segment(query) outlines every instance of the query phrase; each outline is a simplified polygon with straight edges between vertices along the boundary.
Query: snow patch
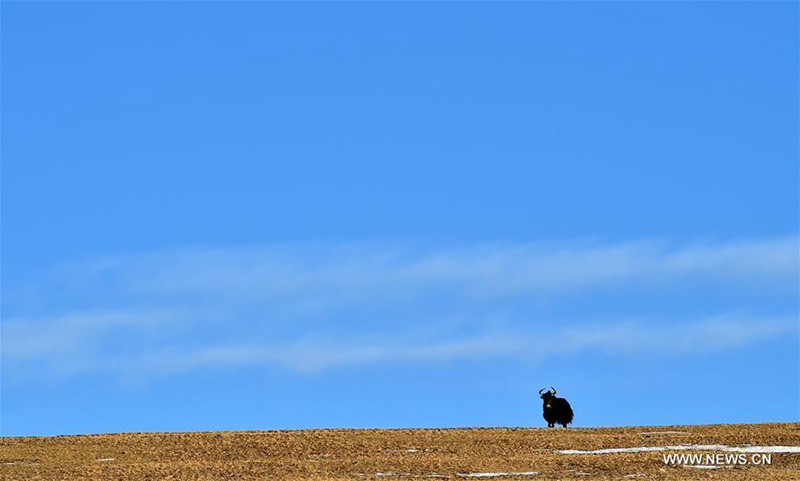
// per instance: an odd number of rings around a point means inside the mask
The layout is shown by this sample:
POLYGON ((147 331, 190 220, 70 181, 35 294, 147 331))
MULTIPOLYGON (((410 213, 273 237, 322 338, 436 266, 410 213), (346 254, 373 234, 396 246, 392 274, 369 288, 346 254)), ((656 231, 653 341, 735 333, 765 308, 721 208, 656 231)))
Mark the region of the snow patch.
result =
POLYGON ((114 458, 103 458, 96 460, 99 462, 108 462, 113 461, 116 459, 114 458))
POLYGON ((747 446, 745 447, 734 447, 729 449, 733 451, 747 453, 800 453, 800 446, 747 446))
POLYGON ((14 465, 29 466, 35 466, 39 465, 39 462, 35 461, 21 460, 6 460, 1 462, 0 464, 8 466, 14 465))
POLYGON ((473 477, 480 478, 491 477, 512 476, 537 475, 540 473, 536 471, 530 471, 528 472, 495 472, 473 473, 461 473, 457 475, 460 477, 473 477))
POLYGON ((735 452, 746 453, 800 453, 800 446, 745 446, 741 447, 721 445, 674 445, 672 446, 647 446, 623 448, 610 448, 594 450, 559 450, 555 452, 563 454, 596 454, 627 453, 678 450, 705 450, 735 452))
MULTIPOLYGON (((417 475, 413 475, 410 473, 381 472, 380 472, 370 475, 363 473, 356 473, 356 476, 363 477, 371 476, 378 477, 404 477, 419 476, 417 475)), ((434 473, 423 474, 422 477, 427 478, 451 478, 451 476, 434 473)))
POLYGON ((431 448, 408 448, 406 449, 401 449, 391 450, 391 452, 404 452, 413 453, 422 452, 426 453, 434 450, 431 448))
POLYGON ((656 431, 654 432, 643 432, 639 434, 643 435, 647 435, 666 434, 689 434, 689 432, 685 431, 656 431))

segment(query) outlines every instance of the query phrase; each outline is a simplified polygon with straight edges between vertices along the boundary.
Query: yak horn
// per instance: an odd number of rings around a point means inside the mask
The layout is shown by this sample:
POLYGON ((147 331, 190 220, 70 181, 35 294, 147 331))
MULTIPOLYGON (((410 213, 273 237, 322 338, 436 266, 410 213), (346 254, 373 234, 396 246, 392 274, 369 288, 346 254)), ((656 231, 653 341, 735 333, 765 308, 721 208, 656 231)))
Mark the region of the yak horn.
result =
POLYGON ((555 387, 554 389, 551 385, 551 389, 553 393, 554 396, 556 393, 555 387))
POLYGON ((543 388, 541 389, 540 389, 538 393, 539 393, 540 396, 542 393, 542 391, 546 390, 543 388))

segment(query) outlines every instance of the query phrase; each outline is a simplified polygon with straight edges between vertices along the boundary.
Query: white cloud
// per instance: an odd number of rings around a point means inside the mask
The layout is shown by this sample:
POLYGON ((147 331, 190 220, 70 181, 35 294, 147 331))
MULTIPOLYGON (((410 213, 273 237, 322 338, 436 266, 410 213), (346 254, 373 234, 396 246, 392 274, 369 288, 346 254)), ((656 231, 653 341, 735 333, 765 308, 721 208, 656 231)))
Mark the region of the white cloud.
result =
MULTIPOLYGON (((588 351, 618 354, 678 355, 735 348, 783 336, 797 336, 796 312, 784 317, 751 309, 748 316, 707 318, 702 315, 681 318, 669 326, 659 308, 640 322, 608 322, 619 317, 611 305, 593 317, 597 322, 570 320, 568 306, 562 303, 557 323, 529 305, 512 314, 516 322, 502 322, 517 299, 526 300, 540 293, 578 295, 590 288, 618 290, 650 286, 655 292, 690 283, 702 287, 710 284, 738 289, 775 290, 797 298, 798 238, 787 236, 759 240, 681 244, 653 241, 604 244, 587 242, 564 244, 488 244, 455 248, 423 249, 395 244, 308 245, 245 249, 186 249, 174 252, 98 259, 61 268, 53 280, 39 287, 47 299, 65 298, 69 307, 39 318, 21 317, 3 320, 3 357, 12 370, 24 366, 65 373, 103 370, 150 373, 179 372, 211 366, 272 365, 291 370, 308 371, 376 363, 437 362, 462 359, 507 356, 531 359, 588 351), (469 316, 469 328, 445 328, 447 317, 469 316), (402 317, 433 328, 421 331, 396 321, 402 317), (348 322, 369 311, 369 329, 348 322), (293 324, 299 311, 316 323, 293 324), (481 310, 473 309, 475 300, 486 303, 481 310)), ((740 306, 709 309, 700 298, 698 312, 741 312, 740 306)))
POLYGON ((120 356, 114 353, 86 349, 87 339, 97 337, 109 325, 104 321, 96 324, 96 319, 109 319, 113 317, 97 316, 83 322, 72 318, 42 322, 23 328, 17 321, 11 324, 9 343, 15 344, 14 348, 4 351, 5 360, 13 362, 39 361, 52 371, 64 373, 86 371, 112 371, 151 375, 173 374, 199 368, 256 365, 270 365, 292 371, 305 372, 352 366, 397 363, 431 363, 467 359, 481 359, 506 356, 536 362, 551 357, 583 352, 599 352, 611 355, 679 356, 733 349, 770 340, 798 338, 797 319, 747 319, 739 317, 718 317, 674 325, 634 321, 624 322, 566 323, 569 327, 537 333, 523 332, 488 332, 467 337, 418 340, 400 332, 379 336, 354 335, 311 340, 303 338, 277 343, 208 343, 189 347, 152 345, 147 349, 120 356), (76 324, 95 328, 70 331, 76 324))
POLYGON ((649 240, 610 244, 584 242, 558 245, 544 244, 494 244, 436 249, 422 249, 395 244, 312 245, 238 249, 192 249, 139 256, 105 258, 68 270, 67 277, 113 276, 124 289, 164 295, 213 295, 245 299, 301 296, 308 298, 332 296, 359 301, 379 293, 384 298, 409 296, 432 288, 458 289, 482 296, 512 295, 534 291, 560 292, 607 286, 613 283, 661 283, 691 279, 759 286, 765 282, 787 287, 796 286, 798 270, 798 239, 794 235, 747 241, 711 242, 674 245, 667 242, 649 240))
POLYGON ((18 318, 4 320, 2 328, 2 355, 11 360, 42 359, 64 355, 79 355, 92 343, 103 343, 105 335, 118 333, 125 330, 148 331, 162 331, 167 326, 174 326, 184 317, 183 313, 173 310, 147 310, 121 311, 86 312, 42 319, 18 318))

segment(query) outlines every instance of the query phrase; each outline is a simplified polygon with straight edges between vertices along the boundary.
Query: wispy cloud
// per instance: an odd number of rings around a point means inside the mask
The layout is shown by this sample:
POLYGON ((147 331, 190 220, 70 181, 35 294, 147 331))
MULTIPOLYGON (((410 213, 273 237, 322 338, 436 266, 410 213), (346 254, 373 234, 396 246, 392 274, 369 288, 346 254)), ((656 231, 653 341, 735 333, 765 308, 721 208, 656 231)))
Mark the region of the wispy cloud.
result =
POLYGON ((103 369, 108 359, 115 356, 112 346, 121 344, 116 339, 158 338, 168 331, 177 327, 184 318, 184 314, 174 310, 135 310, 131 311, 105 311, 76 313, 50 318, 17 318, 4 320, 2 328, 2 359, 11 363, 11 367, 18 365, 32 365, 57 374, 72 374, 76 372, 103 369))
POLYGON ((94 270, 120 274, 136 289, 166 292, 194 291, 219 293, 234 292, 244 295, 285 294, 312 289, 332 288, 343 291, 383 288, 387 286, 423 288, 434 285, 455 285, 500 293, 539 289, 571 290, 614 282, 656 281, 687 276, 704 276, 712 279, 750 281, 754 279, 780 282, 796 278, 799 242, 795 235, 749 241, 673 243, 649 240, 618 243, 575 242, 564 244, 486 244, 474 246, 425 249, 395 244, 315 245, 241 249, 192 249, 151 255, 104 259, 94 263, 94 270))
POLYGON ((584 325, 535 334, 525 333, 488 334, 456 340, 438 340, 421 343, 407 343, 396 339, 379 341, 354 338, 323 342, 296 342, 285 345, 249 345, 215 346, 188 353, 171 353, 159 358, 157 363, 146 363, 139 366, 179 371, 208 366, 271 364, 294 370, 311 371, 353 365, 384 363, 430 362, 505 356, 521 357, 536 360, 578 352, 591 351, 622 355, 636 354, 659 355, 679 355, 705 353, 748 345, 786 336, 797 336, 797 324, 795 319, 740 319, 719 317, 671 327, 652 325, 639 321, 607 323, 584 325))
POLYGON ((189 299, 206 303, 222 300, 228 303, 275 301, 312 311, 350 304, 362 305, 401 302, 435 292, 445 292, 475 301, 512 297, 565 295, 620 286, 655 287, 662 289, 691 282, 748 289, 796 290, 798 273, 798 240, 794 235, 744 241, 674 243, 655 240, 642 240, 619 243, 580 242, 544 243, 499 243, 435 248, 386 243, 358 244, 313 244, 230 249, 194 248, 139 255, 107 257, 61 266, 48 289, 67 292, 77 298, 89 294, 88 303, 97 302, 97 293, 110 293, 108 297, 158 299, 174 302, 189 299))
POLYGON ((705 304, 701 295, 694 300, 696 313, 667 320, 659 306, 639 317, 621 313, 626 305, 606 305, 589 317, 575 315, 573 306, 594 289, 628 292, 649 288, 656 294, 689 285, 701 293, 710 286, 736 290, 770 290, 796 299, 798 279, 798 240, 794 235, 748 241, 675 243, 647 240, 620 243, 576 242, 553 244, 487 244, 457 247, 425 248, 396 244, 303 245, 237 249, 196 248, 150 254, 103 258, 61 266, 49 280, 36 287, 53 302, 50 311, 35 315, 15 305, 16 317, 3 320, 3 357, 13 367, 32 367, 62 373, 103 370, 149 373, 179 372, 211 366, 271 365, 300 372, 376 363, 423 362, 506 356, 530 359, 587 351, 668 355, 729 349, 797 333, 795 311, 782 316, 754 304, 747 315, 708 318, 708 312, 742 312, 740 308, 705 304), (545 313, 527 301, 538 296, 569 297, 545 313), (468 319, 468 325, 446 326, 448 318, 468 319), (608 320, 642 318, 628 323, 608 320))
POLYGON ((507 356, 537 361, 555 356, 584 352, 598 352, 613 355, 671 356, 714 352, 784 338, 794 339, 798 333, 797 319, 750 319, 738 317, 717 317, 669 326, 641 321, 578 323, 567 323, 570 327, 540 332, 490 332, 448 339, 417 340, 402 332, 377 337, 354 334, 348 337, 292 340, 281 343, 259 343, 243 342, 231 344, 210 343, 193 346, 151 346, 138 352, 119 353, 91 350, 89 341, 109 327, 107 319, 114 323, 126 320, 110 313, 83 320, 72 318, 40 322, 28 327, 18 322, 10 323, 7 341, 14 347, 4 353, 5 359, 12 362, 27 361, 43 362, 49 371, 64 374, 92 370, 154 375, 172 374, 201 368, 258 365, 269 365, 293 371, 306 372, 351 366, 397 363, 431 363, 464 359, 476 359, 507 356), (75 332, 74 326, 84 326, 75 332))

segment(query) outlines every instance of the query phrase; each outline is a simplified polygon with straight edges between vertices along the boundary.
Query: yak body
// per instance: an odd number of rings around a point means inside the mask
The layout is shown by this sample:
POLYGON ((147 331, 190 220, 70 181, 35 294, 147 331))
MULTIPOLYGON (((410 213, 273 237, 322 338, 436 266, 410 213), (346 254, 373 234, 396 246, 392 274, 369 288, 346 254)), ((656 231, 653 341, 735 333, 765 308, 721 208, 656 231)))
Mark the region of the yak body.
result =
POLYGON ((541 395, 543 402, 543 416, 549 427, 554 427, 555 424, 559 424, 566 428, 568 424, 572 423, 574 415, 571 407, 569 403, 566 399, 555 396, 555 390, 552 392, 548 391, 541 395))

